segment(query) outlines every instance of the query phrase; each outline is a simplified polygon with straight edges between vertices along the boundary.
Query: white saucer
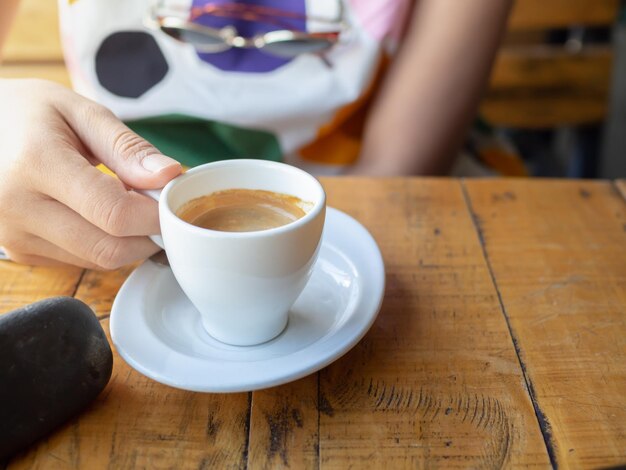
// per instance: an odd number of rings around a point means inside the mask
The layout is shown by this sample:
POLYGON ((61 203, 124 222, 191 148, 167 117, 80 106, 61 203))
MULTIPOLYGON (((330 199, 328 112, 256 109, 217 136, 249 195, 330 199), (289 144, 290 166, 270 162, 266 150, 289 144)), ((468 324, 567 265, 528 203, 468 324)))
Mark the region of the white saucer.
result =
POLYGON ((320 255, 309 283, 290 311, 288 327, 276 338, 262 345, 243 347, 227 345, 212 338, 202 327, 199 314, 181 290, 169 268, 147 261, 135 270, 124 283, 113 304, 110 320, 111 337, 120 355, 135 369, 156 381, 182 389, 205 392, 234 392, 255 390, 289 382, 321 369, 347 352, 363 337, 377 316, 383 298, 385 274, 382 257, 376 242, 360 223, 336 209, 328 208, 320 255))

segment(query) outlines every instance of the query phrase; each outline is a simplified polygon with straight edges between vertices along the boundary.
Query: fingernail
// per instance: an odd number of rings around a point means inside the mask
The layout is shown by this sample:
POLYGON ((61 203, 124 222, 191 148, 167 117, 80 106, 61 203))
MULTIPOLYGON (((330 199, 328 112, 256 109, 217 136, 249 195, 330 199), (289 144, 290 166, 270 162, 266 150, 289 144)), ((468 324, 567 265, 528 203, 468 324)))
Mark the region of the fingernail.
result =
POLYGON ((168 167, 175 165, 180 165, 180 163, 173 159, 159 154, 153 154, 145 157, 141 162, 142 166, 147 170, 154 173, 158 172, 168 167))

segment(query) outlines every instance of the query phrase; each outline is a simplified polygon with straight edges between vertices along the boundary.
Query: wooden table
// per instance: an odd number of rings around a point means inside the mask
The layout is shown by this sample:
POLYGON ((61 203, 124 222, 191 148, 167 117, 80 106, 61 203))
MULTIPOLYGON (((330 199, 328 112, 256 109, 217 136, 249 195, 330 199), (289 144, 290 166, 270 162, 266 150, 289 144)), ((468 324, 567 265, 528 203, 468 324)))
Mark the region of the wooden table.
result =
MULTIPOLYGON (((352 214, 369 229, 381 246, 387 269, 386 295, 379 318, 362 342, 334 364, 297 382, 259 392, 224 395, 184 392, 157 383, 132 370, 116 353, 111 383, 86 412, 8 464, 8 468, 304 468, 476 468, 527 467, 596 468, 626 463, 626 208, 624 183, 577 181, 410 179, 324 179, 331 205, 352 214)), ((111 301, 131 269, 103 273, 73 269, 30 268, 3 262, 0 266, 1 312, 7 311, 38 299, 56 295, 74 295, 92 306, 107 333, 111 301)))

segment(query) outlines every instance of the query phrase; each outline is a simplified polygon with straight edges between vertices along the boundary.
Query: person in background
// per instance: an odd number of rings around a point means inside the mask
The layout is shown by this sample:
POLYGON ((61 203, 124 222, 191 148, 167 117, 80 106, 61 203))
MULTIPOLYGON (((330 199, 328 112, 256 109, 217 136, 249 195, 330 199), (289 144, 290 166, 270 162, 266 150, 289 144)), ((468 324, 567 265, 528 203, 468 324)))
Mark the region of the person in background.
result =
MULTIPOLYGON (((159 233, 157 203, 131 189, 161 188, 187 166, 228 158, 252 157, 283 161, 314 173, 381 176, 446 174, 449 170, 472 120, 502 34, 512 0, 380 0, 333 0, 185 1, 63 0, 59 2, 64 54, 75 92, 45 80, 0 79, 0 245, 13 261, 31 264, 71 264, 89 268, 113 269, 146 257, 159 250, 146 235, 159 233), (116 174, 118 179, 95 168, 101 164, 116 174)), ((17 6, 17 0, 6 0, 0 7, 0 47, 17 6)))

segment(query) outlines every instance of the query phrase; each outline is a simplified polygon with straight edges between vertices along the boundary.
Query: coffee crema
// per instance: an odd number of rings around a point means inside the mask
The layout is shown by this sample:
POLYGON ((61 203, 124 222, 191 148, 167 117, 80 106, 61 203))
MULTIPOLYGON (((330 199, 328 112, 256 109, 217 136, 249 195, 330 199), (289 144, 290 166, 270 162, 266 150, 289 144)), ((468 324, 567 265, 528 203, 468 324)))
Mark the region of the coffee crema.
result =
POLYGON ((175 214, 184 221, 199 227, 217 231, 234 232, 244 232, 265 230, 286 225, 304 216, 312 208, 312 203, 306 202, 294 196, 265 190, 235 189, 230 189, 211 193, 191 200, 185 203, 175 214))

